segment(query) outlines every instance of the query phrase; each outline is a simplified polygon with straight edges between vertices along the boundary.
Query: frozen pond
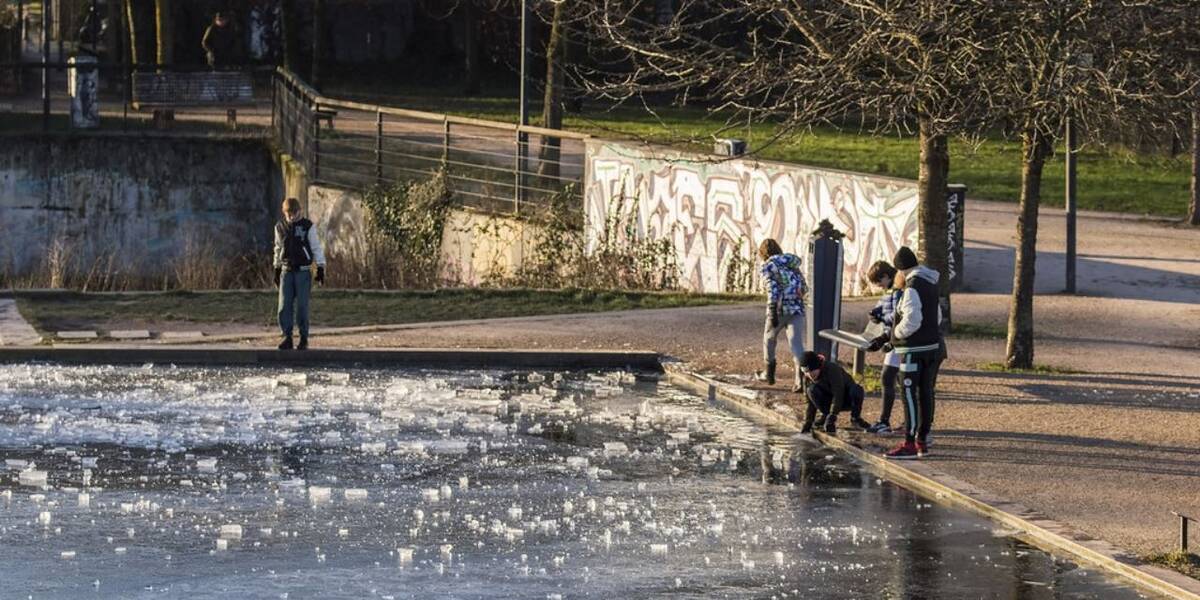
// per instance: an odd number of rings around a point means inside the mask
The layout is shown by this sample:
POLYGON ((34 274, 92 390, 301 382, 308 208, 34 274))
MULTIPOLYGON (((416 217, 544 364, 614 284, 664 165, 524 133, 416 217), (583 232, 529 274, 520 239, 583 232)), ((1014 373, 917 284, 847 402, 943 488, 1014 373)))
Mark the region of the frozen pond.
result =
POLYGON ((0 365, 0 598, 926 598, 1138 598, 1136 592, 995 532, 991 523, 925 501, 819 448, 773 433, 650 377, 618 372, 311 370, 0 365))

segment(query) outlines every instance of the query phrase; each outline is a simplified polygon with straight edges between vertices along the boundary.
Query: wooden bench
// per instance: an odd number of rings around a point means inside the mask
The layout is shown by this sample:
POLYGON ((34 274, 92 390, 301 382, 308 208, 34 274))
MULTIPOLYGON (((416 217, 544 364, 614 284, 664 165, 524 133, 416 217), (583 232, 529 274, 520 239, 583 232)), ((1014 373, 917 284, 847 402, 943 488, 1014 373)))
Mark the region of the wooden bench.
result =
POLYGON ((168 119, 168 111, 179 108, 222 107, 227 109, 227 123, 236 128, 236 107, 254 105, 253 81, 250 73, 234 71, 198 71, 193 72, 165 72, 161 73, 135 72, 133 76, 132 105, 135 110, 155 110, 155 125, 163 126, 168 119))

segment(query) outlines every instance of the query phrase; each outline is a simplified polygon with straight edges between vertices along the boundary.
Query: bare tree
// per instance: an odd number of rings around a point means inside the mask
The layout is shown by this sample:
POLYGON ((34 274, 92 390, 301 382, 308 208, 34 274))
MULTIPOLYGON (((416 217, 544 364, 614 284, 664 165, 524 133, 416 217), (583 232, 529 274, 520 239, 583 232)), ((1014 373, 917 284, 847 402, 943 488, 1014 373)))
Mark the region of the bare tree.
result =
MULTIPOLYGON (((563 95, 564 79, 562 60, 565 47, 564 2, 558 2, 553 5, 550 21, 550 29, 545 52, 546 71, 544 85, 542 127, 561 130, 563 117, 563 95)), ((539 175, 556 179, 560 172, 559 165, 561 154, 561 138, 543 136, 539 159, 539 175)))
POLYGON ((173 63, 174 37, 174 31, 173 4, 172 0, 154 0, 155 14, 156 54, 156 62, 160 65, 168 65, 173 63))
POLYGON ((979 73, 979 84, 987 88, 994 114, 1013 124, 1022 143, 1022 176, 1012 297, 1010 303, 1005 363, 1008 368, 1032 368, 1034 356, 1034 284, 1036 269, 1038 223, 1043 169, 1067 120, 1095 144, 1103 141, 1103 133, 1118 124, 1148 122, 1166 94, 1156 73, 1161 47, 1152 43, 1157 8, 1150 2, 1094 2, 1087 0, 1038 0, 1011 4, 1002 12, 996 12, 994 26, 1002 40, 991 64, 979 73))
POLYGON ((678 103, 699 103, 728 116, 729 127, 757 118, 777 124, 775 139, 824 123, 872 134, 917 133, 920 235, 918 253, 926 264, 940 271, 945 316, 949 319, 946 187, 949 170, 948 140, 955 135, 977 131, 988 115, 987 89, 976 85, 976 74, 987 61, 999 32, 987 25, 1001 7, 988 0, 887 2, 883 0, 817 0, 806 2, 765 2, 757 0, 679 0, 672 14, 663 15, 661 2, 651 4, 634 0, 594 0, 584 20, 591 36, 609 42, 577 76, 593 92, 614 102, 644 101, 647 96, 668 94, 678 103))

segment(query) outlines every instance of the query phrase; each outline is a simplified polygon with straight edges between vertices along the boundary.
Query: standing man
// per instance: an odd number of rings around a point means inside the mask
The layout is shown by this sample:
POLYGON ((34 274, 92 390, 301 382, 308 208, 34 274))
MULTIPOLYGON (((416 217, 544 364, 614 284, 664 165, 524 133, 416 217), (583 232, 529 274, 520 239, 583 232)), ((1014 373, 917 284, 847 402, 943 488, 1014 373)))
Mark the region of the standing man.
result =
POLYGON ((216 69, 228 66, 234 63, 238 48, 238 32, 235 31, 226 14, 222 12, 215 12, 212 24, 205 30, 201 44, 205 52, 207 61, 210 68, 216 69))
POLYGON ((800 373, 800 359, 804 351, 805 301, 807 286, 802 272, 801 259, 794 254, 784 253, 776 240, 768 238, 761 243, 758 251, 759 257, 763 262, 761 274, 768 288, 768 298, 763 337, 765 369, 756 373, 756 379, 773 386, 775 382, 777 337, 786 329, 795 367, 793 392, 802 390, 802 377, 800 373))
POLYGON ((941 314, 938 293, 939 272, 918 263, 915 254, 907 247, 900 247, 892 263, 897 270, 897 281, 903 290, 895 311, 894 324, 890 336, 886 334, 873 341, 872 347, 889 345, 900 358, 900 373, 906 418, 905 441, 884 456, 893 459, 914 459, 928 454, 928 437, 932 424, 935 405, 934 389, 938 370, 945 355, 940 328, 941 314))
POLYGON ((324 284, 326 262, 322 247, 313 223, 309 219, 301 217, 300 202, 295 198, 286 198, 282 204, 283 220, 277 223, 274 232, 274 267, 275 281, 279 290, 278 309, 278 321, 283 337, 278 347, 281 351, 293 348, 293 318, 300 334, 300 339, 297 350, 306 350, 308 346, 309 320, 308 304, 313 279, 312 270, 315 262, 316 267, 315 282, 324 284))

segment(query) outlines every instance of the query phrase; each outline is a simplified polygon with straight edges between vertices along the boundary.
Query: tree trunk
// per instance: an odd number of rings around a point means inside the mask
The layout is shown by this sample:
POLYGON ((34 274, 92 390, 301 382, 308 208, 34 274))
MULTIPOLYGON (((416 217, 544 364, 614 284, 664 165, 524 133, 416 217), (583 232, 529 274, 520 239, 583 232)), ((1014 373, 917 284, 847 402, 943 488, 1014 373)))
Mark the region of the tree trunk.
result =
POLYGON ((1187 223, 1193 226, 1200 226, 1200 97, 1194 101, 1192 112, 1191 135, 1191 157, 1192 161, 1191 184, 1191 195, 1187 223))
POLYGON ((478 40, 479 34, 478 11, 473 0, 464 0, 462 4, 462 14, 464 30, 463 44, 464 58, 464 95, 477 95, 480 91, 480 73, 478 40))
POLYGON ((128 54, 131 66, 137 67, 139 63, 139 56, 137 40, 137 24, 136 15, 134 7, 134 0, 124 0, 124 4, 126 23, 126 29, 128 33, 128 54))
POLYGON ((1017 244, 1009 315, 1005 367, 1029 369, 1033 367, 1034 349, 1033 325, 1034 321, 1033 308, 1038 214, 1043 167, 1046 159, 1050 153, 1052 142, 1049 137, 1035 130, 1029 130, 1022 134, 1023 144, 1022 180, 1017 231, 1017 244))
POLYGON ((321 79, 321 67, 324 57, 325 51, 324 28, 324 0, 313 0, 312 7, 312 61, 310 75, 310 85, 320 91, 321 79))
MULTIPOLYGON (((561 129, 563 116, 562 90, 564 81, 564 76, 561 62, 563 50, 563 37, 562 16, 564 1, 554 4, 550 33, 546 49, 546 70, 542 120, 542 127, 553 129, 561 129)), ((539 164, 539 174, 544 177, 557 178, 560 173, 559 163, 561 154, 560 150, 561 138, 543 136, 539 164)), ((556 187, 557 181, 547 182, 556 187)))
POLYGON ((155 0, 156 61, 160 65, 173 65, 173 54, 174 44, 173 27, 174 23, 172 10, 173 0, 155 0))
POLYGON ((293 74, 298 70, 298 57, 297 31, 295 0, 280 0, 280 9, 282 56, 282 62, 284 69, 293 74))
POLYGON ((918 185, 919 202, 918 207, 919 229, 917 254, 923 264, 939 272, 939 294, 943 316, 943 331, 947 330, 951 321, 951 310, 949 290, 948 253, 948 232, 947 189, 949 166, 948 141, 946 135, 935 132, 929 118, 922 116, 918 118, 920 153, 918 185))

